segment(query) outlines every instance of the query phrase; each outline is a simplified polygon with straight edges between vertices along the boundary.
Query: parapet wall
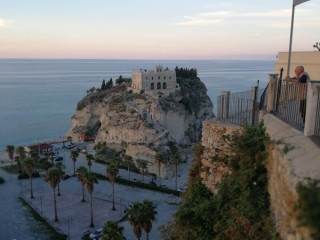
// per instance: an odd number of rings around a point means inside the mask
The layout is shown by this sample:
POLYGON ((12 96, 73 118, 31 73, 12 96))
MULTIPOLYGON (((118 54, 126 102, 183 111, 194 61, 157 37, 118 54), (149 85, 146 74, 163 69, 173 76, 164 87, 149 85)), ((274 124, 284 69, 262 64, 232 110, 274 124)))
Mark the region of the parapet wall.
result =
MULTIPOLYGON (((269 153, 266 165, 269 175, 269 184, 268 189, 271 201, 271 212, 274 217, 277 229, 282 239, 298 240, 304 240, 311 239, 308 228, 298 227, 297 216, 297 212, 294 212, 294 206, 298 198, 295 185, 306 177, 316 178, 320 178, 320 149, 307 137, 300 132, 292 128, 287 124, 278 119, 271 114, 262 114, 266 130, 273 143, 269 145, 268 149, 269 153), (286 145, 288 152, 283 150, 286 145)), ((201 175, 205 185, 213 192, 215 192, 214 185, 227 169, 220 166, 215 166, 210 162, 210 158, 216 154, 220 155, 225 153, 229 154, 230 150, 226 144, 221 138, 222 136, 239 130, 239 126, 230 124, 218 122, 214 120, 210 120, 203 123, 202 145, 204 146, 204 152, 202 156, 203 170, 201 175)))

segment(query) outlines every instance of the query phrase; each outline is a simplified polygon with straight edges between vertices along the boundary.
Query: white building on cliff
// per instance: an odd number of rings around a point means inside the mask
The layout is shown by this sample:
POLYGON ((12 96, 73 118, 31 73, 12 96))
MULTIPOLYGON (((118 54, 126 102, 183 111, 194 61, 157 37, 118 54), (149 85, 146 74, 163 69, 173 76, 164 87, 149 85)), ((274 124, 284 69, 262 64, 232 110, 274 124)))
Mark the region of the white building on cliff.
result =
POLYGON ((132 71, 132 83, 128 90, 132 90, 135 93, 141 93, 142 90, 146 94, 151 95, 155 95, 160 92, 168 96, 170 93, 180 89, 179 85, 176 81, 176 74, 174 70, 172 71, 167 68, 163 70, 163 68, 160 64, 159 66, 155 66, 154 70, 139 69, 141 71, 132 71))

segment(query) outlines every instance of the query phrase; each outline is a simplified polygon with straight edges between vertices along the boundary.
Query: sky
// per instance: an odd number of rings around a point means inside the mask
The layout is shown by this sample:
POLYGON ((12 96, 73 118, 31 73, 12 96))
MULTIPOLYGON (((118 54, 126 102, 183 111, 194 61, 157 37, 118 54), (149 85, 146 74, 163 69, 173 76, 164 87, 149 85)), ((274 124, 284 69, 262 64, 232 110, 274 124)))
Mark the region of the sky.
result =
MULTIPOLYGON (((160 1, 144 0, 0 0, 0 58, 74 58, 103 59, 188 59, 193 60, 204 59, 275 59, 278 52, 288 51, 289 43, 292 3, 292 0, 210 0, 164 0, 160 1)), ((296 6, 295 12, 292 51, 314 51, 313 45, 320 40, 320 0, 311 0, 296 6)))

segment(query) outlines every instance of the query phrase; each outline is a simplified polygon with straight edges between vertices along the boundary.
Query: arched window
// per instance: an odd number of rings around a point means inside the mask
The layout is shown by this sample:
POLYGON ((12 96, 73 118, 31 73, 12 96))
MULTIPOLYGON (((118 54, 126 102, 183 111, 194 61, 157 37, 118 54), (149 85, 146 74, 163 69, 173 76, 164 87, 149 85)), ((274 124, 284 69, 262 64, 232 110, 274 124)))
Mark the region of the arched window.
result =
POLYGON ((154 83, 151 83, 151 90, 155 89, 154 88, 154 83))
POLYGON ((164 82, 163 85, 163 89, 166 89, 166 82, 164 82))
POLYGON ((157 84, 157 89, 161 89, 161 83, 159 81, 157 84))

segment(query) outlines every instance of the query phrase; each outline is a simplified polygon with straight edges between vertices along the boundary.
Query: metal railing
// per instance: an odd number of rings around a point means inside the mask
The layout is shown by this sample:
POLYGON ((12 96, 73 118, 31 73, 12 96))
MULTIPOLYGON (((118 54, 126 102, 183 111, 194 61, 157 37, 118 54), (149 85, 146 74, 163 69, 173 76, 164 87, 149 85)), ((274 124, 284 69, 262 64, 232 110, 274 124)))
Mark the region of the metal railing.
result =
POLYGON ((315 120, 316 119, 315 123, 314 136, 318 138, 319 140, 320 138, 320 87, 318 87, 318 92, 317 105, 316 116, 315 120))
POLYGON ((229 122, 235 124, 241 124, 245 123, 256 126, 258 124, 259 118, 260 103, 257 99, 261 99, 265 89, 260 89, 260 91, 257 87, 253 87, 251 91, 247 91, 234 93, 230 94, 229 92, 224 92, 225 94, 218 96, 217 101, 217 120, 225 122, 229 122))
POLYGON ((274 113, 277 117, 291 125, 293 127, 299 130, 303 130, 304 126, 306 110, 306 102, 307 84, 303 83, 299 83, 289 82, 284 81, 278 85, 278 89, 276 97, 276 105, 274 111, 274 113))
POLYGON ((267 109, 268 95, 269 83, 263 91, 260 98, 258 99, 260 99, 260 103, 259 108, 261 110, 265 110, 267 109))

